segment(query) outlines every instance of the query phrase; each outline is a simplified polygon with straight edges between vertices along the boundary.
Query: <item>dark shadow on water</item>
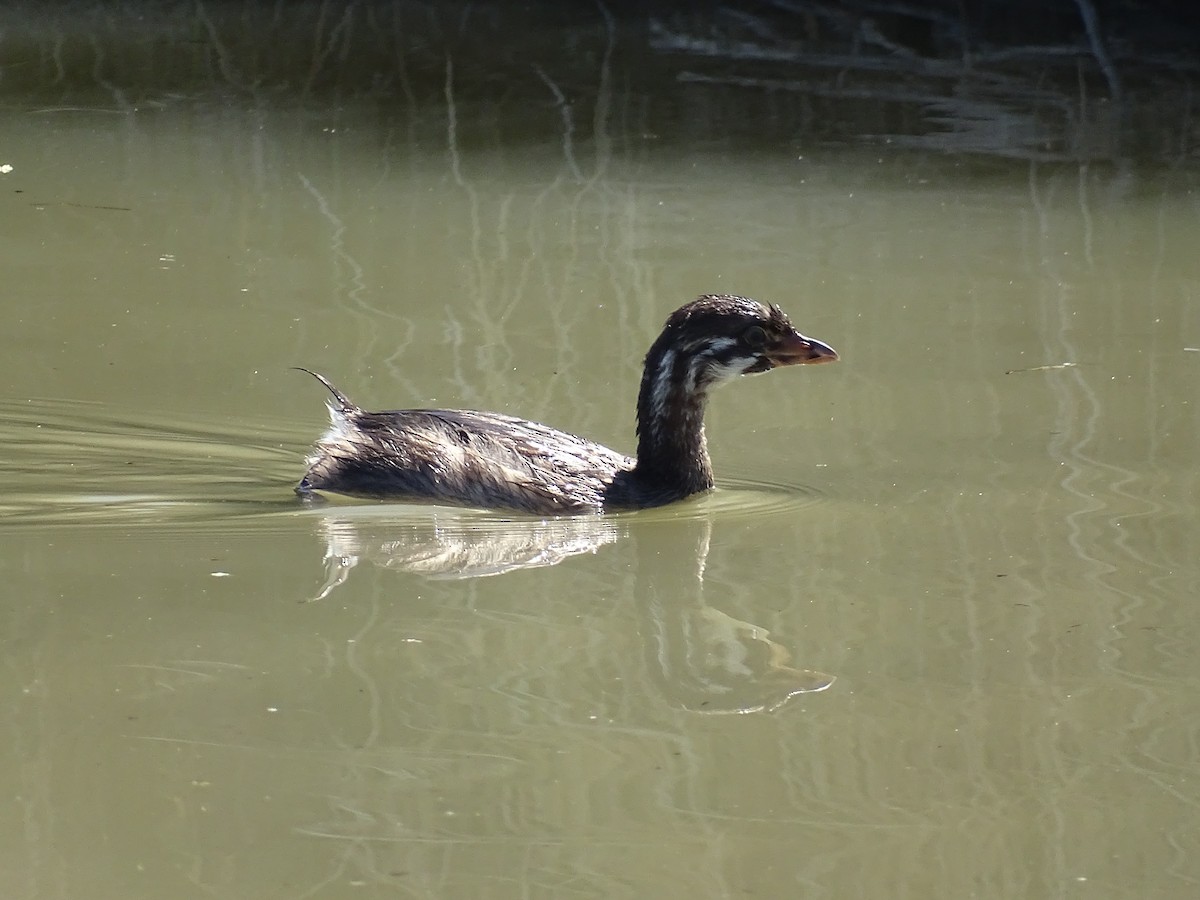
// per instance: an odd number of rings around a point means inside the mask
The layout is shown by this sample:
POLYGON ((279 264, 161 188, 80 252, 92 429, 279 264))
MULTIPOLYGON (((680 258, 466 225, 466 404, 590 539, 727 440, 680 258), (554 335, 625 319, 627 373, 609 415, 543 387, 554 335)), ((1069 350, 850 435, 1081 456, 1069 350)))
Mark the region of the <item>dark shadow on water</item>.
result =
POLYGON ((621 85, 629 140, 671 143, 728 142, 748 150, 788 142, 834 146, 860 145, 952 155, 1047 161, 1178 164, 1198 159, 1193 104, 1200 68, 1195 50, 1200 24, 1194 5, 1181 3, 1100 4, 1091 0, 1048 4, 1028 0, 958 3, 944 2, 653 4, 369 3, 291 3, 283 16, 277 3, 45 4, 9 3, 4 19, 7 101, 40 115, 100 108, 115 115, 150 111, 181 102, 219 104, 233 96, 257 102, 260 97, 333 105, 355 99, 377 106, 380 115, 413 121, 439 108, 451 83, 485 113, 479 119, 504 123, 508 140, 554 138, 534 131, 559 125, 559 114, 540 117, 530 112, 558 106, 566 122, 615 84, 621 85))

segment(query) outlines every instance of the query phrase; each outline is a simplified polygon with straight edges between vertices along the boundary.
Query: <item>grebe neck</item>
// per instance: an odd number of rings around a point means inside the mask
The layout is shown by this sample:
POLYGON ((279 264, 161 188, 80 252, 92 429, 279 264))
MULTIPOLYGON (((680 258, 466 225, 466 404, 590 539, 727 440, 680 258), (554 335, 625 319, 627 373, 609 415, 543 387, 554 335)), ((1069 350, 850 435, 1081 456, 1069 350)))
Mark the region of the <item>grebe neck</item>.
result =
POLYGON ((713 486, 713 475, 706 440, 703 420, 707 401, 708 385, 701 371, 702 360, 693 353, 660 339, 651 348, 646 357, 637 406, 638 451, 635 473, 639 478, 684 495, 707 490, 713 486))

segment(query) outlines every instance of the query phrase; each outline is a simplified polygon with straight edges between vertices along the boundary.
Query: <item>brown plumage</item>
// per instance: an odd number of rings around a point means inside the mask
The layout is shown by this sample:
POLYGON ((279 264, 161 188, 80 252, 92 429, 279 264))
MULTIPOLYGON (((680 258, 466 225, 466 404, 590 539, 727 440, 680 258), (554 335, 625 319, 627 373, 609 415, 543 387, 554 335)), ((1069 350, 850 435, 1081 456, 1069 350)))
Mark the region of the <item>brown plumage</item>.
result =
POLYGON ((408 410, 368 413, 354 404, 324 377, 304 368, 330 390, 331 429, 316 443, 307 471, 295 490, 303 496, 319 490, 364 497, 516 510, 536 514, 557 514, 659 506, 711 488, 714 484, 702 422, 709 388, 739 375, 761 373, 780 366, 836 361, 834 349, 795 330, 779 307, 732 295, 705 295, 673 312, 646 356, 637 409, 638 456, 631 458, 594 442, 536 423, 496 413, 461 410, 408 410))

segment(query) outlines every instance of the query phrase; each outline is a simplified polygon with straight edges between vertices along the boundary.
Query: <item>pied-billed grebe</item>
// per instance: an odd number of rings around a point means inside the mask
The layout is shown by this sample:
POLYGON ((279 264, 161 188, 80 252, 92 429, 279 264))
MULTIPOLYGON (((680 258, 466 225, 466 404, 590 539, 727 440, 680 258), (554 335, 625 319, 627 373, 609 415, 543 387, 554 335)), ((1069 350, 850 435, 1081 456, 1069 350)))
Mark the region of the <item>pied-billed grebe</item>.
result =
POLYGON ((540 424, 496 413, 461 410, 412 410, 366 412, 353 403, 324 377, 305 368, 329 389, 332 426, 317 442, 306 473, 295 489, 302 497, 319 490, 369 498, 407 500, 522 511, 542 515, 660 506, 712 488, 714 483, 702 420, 709 389, 736 376, 761 373, 780 366, 837 361, 834 349, 797 331, 779 307, 732 295, 704 295, 673 312, 646 356, 637 406, 638 453, 635 459, 588 440, 540 424))

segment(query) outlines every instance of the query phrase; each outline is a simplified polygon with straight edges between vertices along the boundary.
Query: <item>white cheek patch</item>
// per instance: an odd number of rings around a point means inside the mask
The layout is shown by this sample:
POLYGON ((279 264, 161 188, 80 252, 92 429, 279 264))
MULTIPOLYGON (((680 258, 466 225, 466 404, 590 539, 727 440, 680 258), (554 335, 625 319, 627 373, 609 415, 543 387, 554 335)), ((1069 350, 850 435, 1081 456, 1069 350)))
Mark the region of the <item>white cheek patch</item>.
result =
POLYGON ((703 345, 703 349, 688 361, 687 386, 689 393, 693 392, 698 388, 706 388, 724 383, 744 373, 745 369, 757 362, 757 356, 727 355, 737 347, 739 342, 735 338, 721 337, 710 340, 703 345))
POLYGON ((756 357, 737 356, 721 361, 713 361, 708 367, 707 372, 712 384, 720 384, 730 380, 742 374, 757 361, 756 357))

